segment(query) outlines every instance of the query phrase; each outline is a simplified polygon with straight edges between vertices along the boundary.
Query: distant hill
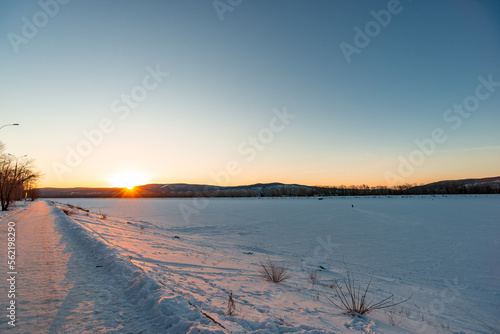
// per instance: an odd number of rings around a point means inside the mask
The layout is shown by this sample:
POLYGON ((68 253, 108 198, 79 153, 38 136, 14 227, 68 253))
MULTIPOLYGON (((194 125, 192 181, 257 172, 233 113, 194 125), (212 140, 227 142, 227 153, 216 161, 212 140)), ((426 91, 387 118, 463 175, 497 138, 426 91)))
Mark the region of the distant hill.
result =
POLYGON ((91 197, 89 198, 97 197, 95 198, 104 197, 118 197, 126 190, 123 188, 89 188, 85 187, 67 188, 56 188, 49 187, 38 189, 38 196, 42 198, 82 198, 91 197))
POLYGON ((38 188, 39 197, 46 198, 101 198, 124 197, 173 198, 196 197, 268 197, 291 196, 335 196, 391 195, 432 194, 500 193, 500 176, 477 179, 447 180, 418 186, 401 186, 393 188, 371 188, 367 186, 361 186, 319 187, 294 184, 272 183, 263 183, 241 186, 224 186, 189 184, 182 183, 172 184, 150 184, 138 186, 131 190, 124 188, 86 188, 82 187, 72 188, 38 188))
POLYGON ((315 187, 292 184, 272 183, 241 186, 232 186, 228 187, 222 186, 207 185, 187 184, 180 183, 176 184, 151 184, 134 187, 133 192, 123 188, 43 188, 39 189, 39 197, 46 198, 87 197, 188 197, 247 197, 290 196, 302 196, 313 195, 315 187))
POLYGON ((415 187, 415 189, 425 189, 432 190, 439 193, 445 192, 454 193, 466 193, 470 192, 477 193, 483 193, 500 192, 500 177, 490 177, 488 178, 470 179, 448 180, 440 181, 431 183, 423 186, 415 187))
POLYGON ((475 179, 468 179, 452 180, 448 180, 431 183, 426 186, 441 186, 449 184, 456 184, 468 186, 475 185, 486 184, 495 185, 500 185, 500 176, 498 177, 494 177, 475 179))

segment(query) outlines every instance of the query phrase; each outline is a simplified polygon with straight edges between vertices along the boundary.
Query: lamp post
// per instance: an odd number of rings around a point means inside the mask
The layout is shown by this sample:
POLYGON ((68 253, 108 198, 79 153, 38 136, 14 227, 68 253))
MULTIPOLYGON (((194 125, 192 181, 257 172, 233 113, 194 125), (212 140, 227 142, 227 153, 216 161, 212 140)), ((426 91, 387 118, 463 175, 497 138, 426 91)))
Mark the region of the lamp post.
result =
POLYGON ((6 124, 0 127, 1 130, 3 127, 10 126, 19 126, 19 123, 13 123, 11 124, 6 124))

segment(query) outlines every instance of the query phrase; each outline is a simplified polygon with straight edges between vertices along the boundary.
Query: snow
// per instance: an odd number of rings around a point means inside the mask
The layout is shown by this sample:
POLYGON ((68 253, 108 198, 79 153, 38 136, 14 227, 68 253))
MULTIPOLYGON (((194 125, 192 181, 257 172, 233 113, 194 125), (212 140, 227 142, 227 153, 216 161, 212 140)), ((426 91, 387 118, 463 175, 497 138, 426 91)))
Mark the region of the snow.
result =
MULTIPOLYGON (((12 333, 47 331, 77 333, 111 332, 122 333, 424 333, 489 333, 500 330, 500 227, 497 214, 500 196, 405 197, 294 199, 63 199, 57 200, 90 209, 91 213, 44 201, 38 201, 1 221, 2 244, 5 244, 6 221, 15 221, 19 238, 19 321, 12 333), (374 274, 368 298, 381 299, 393 295, 395 303, 412 295, 408 302, 389 309, 376 311, 362 317, 350 317, 330 304, 326 297, 333 298, 333 290, 325 286, 346 278, 346 265, 363 289, 374 274), (293 277, 280 284, 266 282, 259 277, 259 260, 268 256, 289 268, 293 277), (232 317, 225 313, 231 291, 236 304, 236 315, 232 317), (309 281, 310 271, 316 271, 324 285, 309 281), (60 209, 72 211, 68 217, 60 209)), ((7 318, 0 320, 0 328, 7 328, 7 318)))

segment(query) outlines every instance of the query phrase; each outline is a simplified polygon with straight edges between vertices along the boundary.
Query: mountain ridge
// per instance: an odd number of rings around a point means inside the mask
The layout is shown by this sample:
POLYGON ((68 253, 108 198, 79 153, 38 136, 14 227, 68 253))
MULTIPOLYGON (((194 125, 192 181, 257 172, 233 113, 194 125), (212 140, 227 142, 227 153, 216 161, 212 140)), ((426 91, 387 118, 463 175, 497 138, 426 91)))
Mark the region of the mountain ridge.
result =
POLYGON ((278 182, 266 183, 259 183, 248 185, 226 186, 182 183, 162 184, 156 183, 137 186, 130 190, 118 187, 109 188, 99 187, 77 187, 67 188, 47 187, 37 189, 41 198, 88 197, 104 198, 111 197, 139 197, 156 198, 173 197, 177 198, 190 197, 267 197, 290 196, 331 196, 338 195, 342 196, 357 195, 395 195, 402 194, 479 193, 500 193, 500 176, 496 177, 476 178, 453 180, 445 180, 434 182, 424 185, 412 185, 398 186, 393 188, 385 187, 351 186, 328 187, 320 186, 311 186, 296 184, 286 184, 278 182))

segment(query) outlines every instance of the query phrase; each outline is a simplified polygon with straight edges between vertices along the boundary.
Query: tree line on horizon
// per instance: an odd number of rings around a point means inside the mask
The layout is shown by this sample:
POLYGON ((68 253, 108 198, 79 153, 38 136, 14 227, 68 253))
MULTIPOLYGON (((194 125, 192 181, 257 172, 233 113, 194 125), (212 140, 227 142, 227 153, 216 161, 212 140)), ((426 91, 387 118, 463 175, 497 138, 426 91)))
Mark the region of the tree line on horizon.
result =
POLYGON ((286 185, 270 187, 270 189, 261 189, 248 187, 233 189, 204 190, 200 191, 171 191, 161 194, 152 194, 142 190, 139 186, 134 192, 124 191, 120 192, 119 197, 153 197, 176 198, 199 198, 203 197, 216 198, 261 197, 306 197, 341 196, 369 196, 424 195, 483 194, 500 194, 500 185, 484 183, 472 184, 462 184, 458 182, 448 182, 450 183, 425 185, 413 184, 405 184, 392 187, 383 186, 353 185, 347 186, 343 185, 337 186, 294 186, 286 185))

